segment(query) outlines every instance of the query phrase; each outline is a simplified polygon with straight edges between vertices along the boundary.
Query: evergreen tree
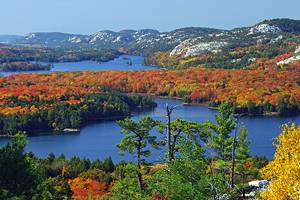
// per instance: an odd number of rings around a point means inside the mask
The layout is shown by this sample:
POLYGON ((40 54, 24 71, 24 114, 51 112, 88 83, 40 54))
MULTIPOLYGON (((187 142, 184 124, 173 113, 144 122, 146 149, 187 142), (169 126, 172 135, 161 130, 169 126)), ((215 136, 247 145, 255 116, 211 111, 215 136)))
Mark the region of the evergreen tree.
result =
POLYGON ((126 151, 136 156, 137 157, 138 173, 138 182, 141 189, 143 189, 142 176, 141 169, 141 165, 145 160, 145 158, 150 156, 153 153, 149 149, 147 145, 149 144, 153 147, 159 146, 156 140, 156 136, 151 136, 150 133, 151 130, 161 122, 154 120, 148 116, 144 118, 137 122, 135 122, 129 118, 125 118, 124 120, 118 121, 118 125, 124 129, 122 131, 125 135, 117 146, 121 151, 122 154, 126 151))
POLYGON ((112 173, 114 171, 115 167, 115 166, 110 156, 104 159, 106 160, 103 161, 103 165, 102 166, 104 171, 107 172, 112 173))
POLYGON ((185 135, 180 137, 177 145, 179 149, 177 156, 164 167, 154 174, 152 178, 147 182, 149 188, 154 194, 174 200, 189 199, 217 199, 217 197, 225 193, 226 185, 225 186, 224 176, 214 175, 207 173, 206 162, 204 154, 204 149, 191 137, 185 135))
MULTIPOLYGON (((195 141, 195 142, 200 141, 206 141, 207 139, 208 134, 206 131, 206 126, 200 123, 187 121, 182 119, 177 119, 173 121, 171 121, 169 127, 170 127, 169 132, 170 130, 170 148, 168 153, 169 155, 169 161, 173 160, 175 157, 176 151, 177 153, 179 148, 178 145, 179 141, 181 137, 187 137, 185 136, 193 137, 195 141)), ((168 126, 162 123, 159 126, 159 131, 161 132, 168 127, 168 126)))
POLYGON ((236 159, 237 163, 241 163, 242 164, 246 162, 251 158, 250 153, 250 142, 247 137, 248 137, 248 129, 246 127, 242 126, 239 131, 239 135, 237 139, 236 157, 236 159))
POLYGON ((207 122, 207 126, 211 132, 208 140, 208 146, 214 150, 216 154, 215 157, 220 160, 225 162, 230 160, 231 158, 231 151, 233 139, 230 135, 235 128, 236 124, 236 120, 233 115, 234 113, 233 108, 227 103, 222 103, 219 108, 219 114, 215 116, 216 123, 211 122, 207 122))
POLYGON ((242 126, 239 131, 239 135, 237 139, 237 145, 235 157, 235 173, 236 173, 238 177, 236 178, 239 180, 235 181, 239 183, 238 188, 243 192, 241 192, 244 198, 246 193, 245 189, 248 187, 247 180, 247 176, 248 176, 254 173, 253 162, 250 155, 250 142, 247 137, 248 137, 248 131, 246 127, 242 126))
POLYGON ((24 152, 26 144, 26 136, 22 133, 18 133, 12 140, 9 144, 0 149, 0 187, 3 191, 7 191, 8 194, 17 196, 24 195, 29 193, 31 189, 35 187, 36 183, 35 179, 36 177, 27 156, 24 152))
POLYGON ((112 190, 112 194, 110 198, 110 199, 115 200, 136 200, 147 199, 151 199, 151 195, 150 197, 147 193, 147 191, 141 190, 140 189, 139 184, 136 180, 136 174, 140 172, 136 164, 130 163, 126 164, 128 165, 124 165, 123 172, 123 177, 115 182, 113 187, 112 190))

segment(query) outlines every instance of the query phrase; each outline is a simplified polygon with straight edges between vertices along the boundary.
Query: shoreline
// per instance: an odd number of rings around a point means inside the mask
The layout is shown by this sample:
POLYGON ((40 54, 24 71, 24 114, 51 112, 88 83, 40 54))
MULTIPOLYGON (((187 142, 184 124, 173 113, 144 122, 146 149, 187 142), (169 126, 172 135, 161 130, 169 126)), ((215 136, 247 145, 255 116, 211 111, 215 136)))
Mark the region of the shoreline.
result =
MULTIPOLYGON (((76 128, 66 128, 62 130, 51 130, 47 129, 41 130, 37 130, 30 133, 27 133, 28 136, 33 136, 54 135, 63 135, 80 134, 81 130, 81 128, 89 124, 91 124, 97 122, 101 123, 103 121, 114 121, 123 119, 128 116, 133 117, 132 113, 128 114, 130 115, 116 116, 111 116, 96 118, 91 118, 86 120, 80 127, 76 128)), ((235 116, 244 117, 274 117, 279 116, 279 112, 274 112, 270 113, 260 114, 255 114, 245 113, 235 114, 235 116)), ((183 106, 204 106, 212 110, 218 110, 218 108, 216 107, 212 107, 208 106, 208 103, 183 103, 183 106)), ((183 100, 182 98, 176 97, 169 98, 165 96, 160 96, 150 95, 152 96, 159 99, 168 99, 183 100)), ((14 135, 7 135, 9 134, 1 135, 0 133, 0 140, 3 139, 10 139, 14 137, 14 135)), ((150 107, 146 107, 144 108, 148 108, 150 107)))
MULTIPOLYGON (((56 130, 52 129, 52 130, 47 129, 39 130, 32 131, 31 133, 27 133, 27 135, 32 136, 36 136, 43 135, 49 133, 61 133, 57 135, 59 135, 76 133, 80 133, 82 127, 94 122, 108 121, 112 121, 124 119, 124 118, 129 116, 132 117, 132 112, 133 112, 137 111, 133 109, 129 115, 117 116, 109 116, 105 117, 93 118, 86 119, 84 123, 82 123, 80 127, 76 128, 66 128, 62 130, 56 130)), ((189 103, 183 102, 183 98, 178 97, 158 96, 153 94, 137 93, 127 93, 127 95, 131 95, 138 94, 144 96, 148 95, 149 96, 159 99, 169 99, 178 100, 182 101, 182 105, 185 106, 202 106, 206 107, 211 110, 218 110, 218 107, 214 107, 208 106, 208 102, 198 103, 189 103)), ((272 113, 254 114, 248 113, 244 113, 234 114, 235 116, 244 117, 253 117, 257 116, 264 117, 276 117, 280 116, 278 112, 270 112, 272 113)), ((11 135, 7 135, 9 134, 1 135, 0 133, 0 139, 3 138, 12 138, 15 136, 11 135)), ((151 108, 155 108, 156 106, 153 107, 149 106, 146 106, 142 107, 138 107, 138 110, 143 108, 147 109, 151 108)))
MULTIPOLYGON (((42 129, 33 131, 29 133, 26 133, 26 135, 31 136, 53 135, 64 135, 80 133, 82 127, 95 122, 108 121, 114 121, 123 119, 129 116, 131 117, 133 116, 131 112, 129 115, 116 116, 112 116, 96 118, 90 118, 85 121, 80 127, 76 128, 66 128, 62 130, 58 130, 52 129, 53 130, 46 129, 42 129)), ((10 139, 14 137, 14 135, 2 134, 0 134, 0 140, 3 139, 10 139)), ((138 107, 141 108, 152 108, 149 106, 145 107, 138 107)), ((136 111, 134 110, 130 111, 132 112, 136 111)))
MULTIPOLYGON (((218 107, 215 107, 209 106, 209 102, 205 102, 199 103, 192 102, 190 103, 184 102, 184 99, 179 97, 161 96, 155 95, 155 94, 137 93, 127 93, 130 95, 134 94, 138 94, 144 96, 148 96, 146 95, 153 97, 153 98, 164 99, 180 100, 184 106, 202 106, 206 107, 211 110, 219 110, 218 107)), ((236 112, 236 115, 245 116, 253 117, 255 116, 272 117, 280 116, 279 113, 280 112, 272 112, 268 113, 257 114, 245 113, 241 113, 237 114, 236 112)), ((291 116, 287 116, 285 117, 289 117, 291 116)))
MULTIPOLYGON (((144 96, 148 96, 146 95, 153 97, 153 98, 164 99, 178 100, 182 101, 183 106, 202 106, 206 107, 211 110, 218 110, 218 107, 215 107, 209 106, 209 102, 205 102, 199 103, 192 102, 190 103, 184 102, 184 99, 179 97, 161 96, 155 95, 155 94, 137 93, 128 93, 128 95, 138 94, 144 96)), ((239 115, 243 117, 245 116, 252 117, 258 116, 267 117, 278 117, 280 116, 279 112, 272 112, 268 113, 257 114, 245 113, 235 113, 235 115, 239 115)), ((290 117, 295 115, 290 115, 292 116, 283 116, 286 117, 290 117)))

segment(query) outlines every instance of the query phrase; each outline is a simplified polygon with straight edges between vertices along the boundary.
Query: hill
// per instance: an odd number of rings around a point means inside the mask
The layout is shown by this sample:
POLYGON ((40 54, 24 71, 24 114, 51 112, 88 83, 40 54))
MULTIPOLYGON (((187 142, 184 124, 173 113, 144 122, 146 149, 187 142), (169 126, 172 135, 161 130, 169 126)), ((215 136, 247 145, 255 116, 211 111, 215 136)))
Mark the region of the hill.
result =
POLYGON ((220 32, 222 30, 207 28, 195 28, 191 27, 189 28, 185 28, 179 29, 169 32, 160 32, 156 30, 151 29, 133 30, 124 30, 117 32, 106 30, 102 31, 89 35, 84 35, 61 33, 53 32, 55 33, 31 33, 24 37, 16 41, 15 44, 28 45, 38 45, 50 47, 75 46, 88 46, 104 48, 110 48, 114 49, 123 48, 129 49, 130 53, 135 54, 145 54, 151 52, 161 51, 168 50, 173 48, 181 42, 189 38, 199 37, 205 35, 212 33, 220 32))
POLYGON ((252 45, 257 44, 268 44, 280 41, 300 33, 300 21, 289 19, 274 19, 272 20, 266 20, 253 26, 247 27, 237 28, 230 30, 223 30, 210 28, 194 27, 188 27, 166 32, 162 32, 152 29, 130 30, 124 30, 117 32, 105 30, 89 35, 72 34, 55 32, 43 33, 31 33, 24 37, 15 41, 15 44, 30 45, 38 45, 50 47, 75 46, 90 46, 95 47, 116 49, 121 48, 126 48, 130 54, 141 54, 143 55, 160 51, 171 51, 171 55, 192 56, 210 52, 218 52, 223 50, 252 45))

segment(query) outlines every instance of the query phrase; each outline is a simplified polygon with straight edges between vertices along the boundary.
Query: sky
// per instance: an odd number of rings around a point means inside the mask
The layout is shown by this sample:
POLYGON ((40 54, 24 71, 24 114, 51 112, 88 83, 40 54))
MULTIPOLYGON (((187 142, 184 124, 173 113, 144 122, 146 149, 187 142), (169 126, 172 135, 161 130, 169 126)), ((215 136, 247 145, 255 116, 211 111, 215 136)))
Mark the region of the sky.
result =
POLYGON ((60 32, 86 34, 91 34, 101 30, 110 30, 117 31, 125 29, 139 29, 150 28, 157 29, 161 31, 168 31, 188 26, 230 29, 242 26, 249 26, 257 23, 265 19, 280 18, 285 18, 300 19, 300 0, 0 0, 0 34, 13 34, 24 35, 33 32, 60 32))

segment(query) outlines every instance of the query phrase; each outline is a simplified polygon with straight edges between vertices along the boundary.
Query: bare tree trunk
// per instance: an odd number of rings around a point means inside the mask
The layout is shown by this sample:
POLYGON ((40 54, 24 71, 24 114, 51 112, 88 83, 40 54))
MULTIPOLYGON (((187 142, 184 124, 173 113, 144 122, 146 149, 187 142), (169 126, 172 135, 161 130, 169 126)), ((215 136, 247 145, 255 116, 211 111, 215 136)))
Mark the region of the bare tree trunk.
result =
POLYGON ((138 142, 137 154, 138 162, 138 175, 137 177, 139 186, 142 191, 143 189, 143 183, 141 169, 141 139, 139 139, 138 142))
POLYGON ((177 134, 173 136, 173 140, 171 146, 171 159, 173 160, 175 157, 175 147, 177 140, 177 139, 179 136, 181 132, 180 130, 178 133, 179 134, 177 134))
MULTIPOLYGON (((166 108, 167 112, 166 118, 167 116, 167 146, 168 160, 171 161, 173 160, 174 156, 174 152, 172 152, 172 149, 174 150, 174 148, 172 148, 172 146, 171 142, 172 138, 171 140, 172 135, 171 130, 172 132, 171 127, 171 115, 173 110, 177 107, 178 107, 177 105, 173 106, 168 106, 167 104, 166 108)), ((173 144, 174 145, 175 145, 174 141, 173 144)))

